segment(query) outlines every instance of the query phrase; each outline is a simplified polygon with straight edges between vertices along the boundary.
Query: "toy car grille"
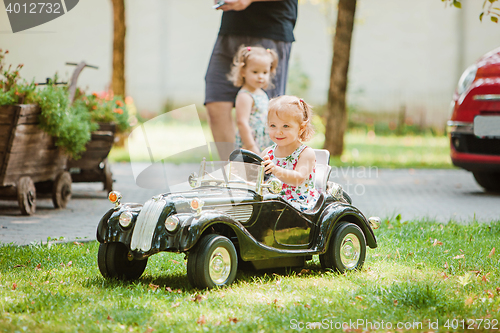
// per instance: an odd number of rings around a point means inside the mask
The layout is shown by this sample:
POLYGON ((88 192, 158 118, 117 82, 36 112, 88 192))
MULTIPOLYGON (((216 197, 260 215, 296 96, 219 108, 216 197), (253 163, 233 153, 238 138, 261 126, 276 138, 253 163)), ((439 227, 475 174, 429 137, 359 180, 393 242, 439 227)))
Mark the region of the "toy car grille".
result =
POLYGON ((216 209, 220 211, 225 213, 230 216, 235 220, 241 223, 243 223, 247 222, 250 218, 253 212, 253 207, 254 206, 246 204, 248 205, 238 205, 232 206, 234 205, 220 206, 216 207, 216 209))
POLYGON ((144 205, 141 211, 138 216, 132 236, 131 243, 131 249, 134 250, 139 249, 145 252, 150 250, 153 234, 159 218, 166 204, 166 200, 154 198, 147 201, 144 205))

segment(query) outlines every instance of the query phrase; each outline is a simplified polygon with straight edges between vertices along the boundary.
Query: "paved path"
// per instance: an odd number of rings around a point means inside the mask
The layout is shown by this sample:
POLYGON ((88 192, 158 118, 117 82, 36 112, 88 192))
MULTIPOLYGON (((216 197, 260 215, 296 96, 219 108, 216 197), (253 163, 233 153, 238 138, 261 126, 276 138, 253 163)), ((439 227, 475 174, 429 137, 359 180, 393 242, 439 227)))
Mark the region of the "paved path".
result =
MULTIPOLYGON (((339 169, 333 168, 331 179, 343 185, 344 189, 351 195, 354 204, 367 216, 391 217, 401 214, 403 220, 418 219, 426 219, 446 222, 453 220, 464 223, 471 222, 475 216, 476 220, 483 222, 500 219, 500 195, 485 193, 475 182, 471 174, 462 170, 418 170, 408 169, 394 170, 356 167, 339 169)), ((54 210, 51 198, 37 199, 37 210, 35 216, 21 216, 16 201, 0 201, 0 243, 28 244, 32 242, 46 242, 48 237, 69 240, 82 239, 91 240, 95 239, 96 226, 101 216, 112 206, 107 199, 107 194, 102 190, 102 185, 97 183, 73 183, 73 197, 66 209, 54 210)), ((111 166, 115 181, 114 188, 122 193, 124 202, 145 202, 148 198, 162 191, 139 188, 134 182, 130 163, 118 163, 111 166)), ((199 166, 192 164, 172 167, 172 172, 184 173, 197 170, 199 166)))

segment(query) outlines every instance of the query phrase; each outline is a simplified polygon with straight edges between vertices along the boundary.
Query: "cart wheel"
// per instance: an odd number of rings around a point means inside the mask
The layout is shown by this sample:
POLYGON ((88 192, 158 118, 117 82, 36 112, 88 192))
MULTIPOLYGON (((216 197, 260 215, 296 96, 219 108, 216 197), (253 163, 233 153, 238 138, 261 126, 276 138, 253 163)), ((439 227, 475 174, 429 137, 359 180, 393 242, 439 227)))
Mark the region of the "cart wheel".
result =
POLYGON ((104 162, 104 167, 103 172, 104 170, 104 175, 105 179, 103 183, 104 190, 108 193, 112 191, 113 189, 113 184, 112 173, 108 162, 107 159, 104 162))
POLYGON ((72 181, 71 176, 68 171, 63 171, 57 176, 54 182, 52 193, 52 197, 53 203, 55 208, 65 208, 67 204, 71 198, 71 187, 72 181))
POLYGON ((18 182, 17 190, 17 194, 19 206, 23 215, 31 215, 35 213, 36 209, 36 192, 35 185, 33 181, 30 177, 26 176, 27 177, 21 177, 18 182))

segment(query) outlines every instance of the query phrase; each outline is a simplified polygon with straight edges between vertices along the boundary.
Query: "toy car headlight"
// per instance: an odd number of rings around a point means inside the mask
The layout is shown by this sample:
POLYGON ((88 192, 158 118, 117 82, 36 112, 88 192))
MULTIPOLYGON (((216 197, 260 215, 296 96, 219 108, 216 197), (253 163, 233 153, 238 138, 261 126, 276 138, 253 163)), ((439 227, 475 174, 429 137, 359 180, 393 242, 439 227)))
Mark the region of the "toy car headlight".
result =
POLYGON ((122 197, 120 193, 117 191, 111 191, 108 196, 108 200, 109 199, 112 204, 113 202, 116 206, 120 205, 120 201, 122 197))
POLYGON ((176 216, 172 215, 168 217, 165 222, 165 228, 170 232, 174 232, 177 228, 179 224, 179 220, 176 216))
POLYGON ((129 226, 131 224, 133 216, 131 212, 127 211, 124 212, 120 214, 119 221, 120 225, 125 228, 129 226))
POLYGON ((378 217, 370 217, 368 220, 370 225, 372 228, 373 229, 378 229, 380 227, 381 219, 378 217))

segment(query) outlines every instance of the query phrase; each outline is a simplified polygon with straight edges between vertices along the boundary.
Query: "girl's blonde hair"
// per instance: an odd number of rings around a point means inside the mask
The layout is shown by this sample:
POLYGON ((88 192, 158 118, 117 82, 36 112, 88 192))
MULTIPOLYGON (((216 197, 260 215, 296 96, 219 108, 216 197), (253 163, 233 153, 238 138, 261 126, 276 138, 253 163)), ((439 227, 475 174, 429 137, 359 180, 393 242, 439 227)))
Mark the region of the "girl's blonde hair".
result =
POLYGON ((269 87, 274 87, 271 81, 274 77, 276 73, 276 69, 278 64, 278 56, 275 50, 271 49, 266 49, 260 46, 249 46, 241 45, 238 50, 234 57, 230 72, 227 76, 228 80, 232 82, 234 86, 239 87, 243 86, 245 82, 242 73, 246 66, 249 61, 256 57, 269 57, 271 61, 270 76, 271 79, 263 88, 266 89, 269 87))
POLYGON ((311 139, 314 134, 314 129, 312 125, 312 107, 302 99, 295 96, 283 95, 270 100, 268 110, 268 119, 271 114, 275 114, 278 118, 282 118, 279 116, 289 116, 295 119, 303 129, 303 132, 299 136, 300 141, 307 141, 311 139))

